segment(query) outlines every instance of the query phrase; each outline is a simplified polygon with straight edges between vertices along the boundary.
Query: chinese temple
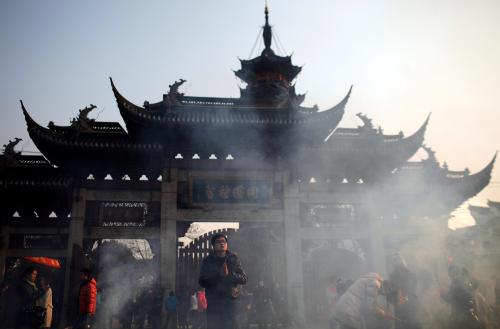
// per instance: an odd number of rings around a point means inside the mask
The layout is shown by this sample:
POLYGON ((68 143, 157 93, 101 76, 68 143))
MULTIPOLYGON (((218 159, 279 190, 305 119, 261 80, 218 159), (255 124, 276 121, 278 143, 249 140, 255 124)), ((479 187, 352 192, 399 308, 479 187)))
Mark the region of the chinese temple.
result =
POLYGON ((252 284, 261 280, 280 287, 283 303, 277 307, 299 326, 327 312, 318 297, 331 276, 354 277, 371 270, 386 274, 387 256, 405 248, 406 244, 427 234, 429 225, 440 231, 446 230, 449 213, 478 193, 489 183, 496 155, 480 172, 454 171, 437 161, 433 151, 423 143, 430 115, 408 133, 386 134, 365 115, 358 112, 361 125, 354 128, 337 127, 347 110, 353 87, 346 86, 344 98, 329 109, 302 106, 305 96, 296 92, 294 83, 302 68, 293 64, 291 57, 278 55, 272 48, 273 34, 266 9, 262 32, 264 49, 257 57, 242 61, 235 75, 245 83, 238 98, 199 97, 185 95, 181 90, 184 79, 176 80, 159 99, 139 105, 131 102, 118 88, 128 82, 109 80, 125 128, 116 122, 100 122, 89 116, 96 106, 92 104, 82 109, 67 126, 49 122, 46 127, 36 121, 36 104, 20 103, 29 135, 42 155, 28 155, 14 150, 20 139, 9 140, 0 156, 1 237, 0 268, 6 276, 16 260, 28 256, 56 258, 60 261, 58 299, 60 326, 71 311, 79 269, 85 264, 96 245, 107 239, 141 239, 149 242, 158 282, 164 290, 196 289, 200 261, 209 251, 210 232, 200 235, 187 244, 179 241, 194 222, 239 222, 239 228, 227 231, 231 248, 238 252, 252 284), (428 158, 417 162, 409 160, 420 150, 427 152, 428 158))

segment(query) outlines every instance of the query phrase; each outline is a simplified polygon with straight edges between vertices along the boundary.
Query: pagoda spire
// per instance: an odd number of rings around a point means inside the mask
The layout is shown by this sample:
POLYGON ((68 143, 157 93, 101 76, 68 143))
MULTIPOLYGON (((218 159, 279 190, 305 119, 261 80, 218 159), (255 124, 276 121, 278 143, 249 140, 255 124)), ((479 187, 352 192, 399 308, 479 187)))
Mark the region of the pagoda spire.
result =
POLYGON ((263 28, 263 36, 265 48, 262 53, 264 55, 270 55, 274 54, 274 53, 271 48, 272 38, 272 29, 270 25, 269 24, 269 12, 268 8, 267 1, 266 1, 264 14, 265 12, 265 24, 263 28))

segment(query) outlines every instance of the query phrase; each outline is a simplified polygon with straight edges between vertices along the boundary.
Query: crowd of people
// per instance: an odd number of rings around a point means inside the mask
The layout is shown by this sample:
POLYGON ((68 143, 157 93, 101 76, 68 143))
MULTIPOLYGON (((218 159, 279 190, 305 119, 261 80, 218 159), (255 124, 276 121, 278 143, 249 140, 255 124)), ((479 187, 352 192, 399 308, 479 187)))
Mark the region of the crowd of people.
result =
MULTIPOLYGON (((42 276, 38 276, 38 271, 35 267, 27 266, 19 278, 3 285, 2 289, 3 311, 2 328, 11 329, 25 329, 52 328, 54 324, 53 321, 54 308, 53 301, 53 292, 47 277, 42 276)), ((80 329, 89 328, 92 322, 96 309, 97 288, 95 279, 92 278, 90 270, 85 268, 81 272, 81 284, 78 290, 78 307, 77 315, 71 328, 80 329)))
POLYGON ((34 267, 28 266, 17 281, 6 284, 2 287, 2 294, 4 301, 4 328, 26 329, 31 328, 50 328, 52 325, 53 314, 52 291, 48 279, 42 276, 38 277, 38 272, 34 267))
MULTIPOLYGON (((189 293, 181 292, 177 294, 173 291, 163 294, 161 288, 157 287, 142 291, 128 301, 118 314, 107 314, 105 321, 99 314, 103 311, 98 309, 96 316, 96 327, 107 329, 115 328, 132 329, 143 329, 147 328, 156 329, 160 328, 171 329, 207 329, 207 312, 208 304, 204 288, 194 289, 189 293), (164 319, 161 323, 161 313, 164 313, 164 319), (115 323, 114 327, 111 322, 115 323)), ((279 288, 275 286, 269 287, 261 280, 254 286, 250 288, 242 288, 236 301, 234 312, 234 319, 238 328, 243 329, 251 328, 266 329, 284 328, 286 319, 284 315, 284 297, 279 288)), ((99 292, 98 305, 103 303, 103 292, 99 292)))
POLYGON ((445 329, 489 329, 500 328, 500 286, 493 288, 496 296, 494 303, 488 304, 485 298, 480 291, 480 284, 465 268, 454 265, 449 265, 448 272, 450 283, 448 289, 441 289, 433 296, 434 300, 428 300, 424 301, 417 288, 417 276, 406 265, 402 258, 393 268, 388 278, 384 280, 378 273, 368 273, 354 281, 334 278, 327 290, 331 300, 332 314, 330 321, 330 329, 424 329, 428 328, 445 329), (430 305, 423 305, 426 301, 430 305))
MULTIPOLYGON (((165 293, 159 285, 142 288, 128 300, 124 302, 118 313, 113 313, 106 309, 106 289, 99 289, 90 269, 81 269, 77 297, 77 314, 67 322, 72 329, 88 329, 92 327, 107 329, 116 328, 116 321, 122 329, 237 329, 247 329, 252 328, 265 329, 288 328, 289 321, 286 312, 286 300, 277 282, 269 286, 261 279, 255 286, 246 287, 247 277, 237 255, 228 250, 228 238, 222 234, 215 234, 212 239, 213 253, 204 258, 199 275, 199 288, 191 291, 185 290, 177 294, 173 291, 165 293)), ((500 282, 488 288, 494 289, 495 301, 489 304, 481 291, 481 284, 464 268, 452 264, 448 266, 449 285, 434 296, 434 301, 426 300, 418 284, 417 276, 399 255, 394 259, 387 280, 377 273, 368 273, 354 280, 332 277, 327 292, 331 307, 330 329, 422 329, 431 328, 454 329, 487 329, 500 328, 500 282), (430 311, 442 317, 443 321, 428 322, 429 317, 423 316, 425 307, 436 307, 436 300, 445 305, 448 312, 435 309, 430 311)), ((22 329, 51 328, 53 316, 52 289, 47 277, 39 276, 36 268, 28 266, 17 281, 2 286, 1 293, 8 302, 4 313, 8 315, 2 328, 22 329)))

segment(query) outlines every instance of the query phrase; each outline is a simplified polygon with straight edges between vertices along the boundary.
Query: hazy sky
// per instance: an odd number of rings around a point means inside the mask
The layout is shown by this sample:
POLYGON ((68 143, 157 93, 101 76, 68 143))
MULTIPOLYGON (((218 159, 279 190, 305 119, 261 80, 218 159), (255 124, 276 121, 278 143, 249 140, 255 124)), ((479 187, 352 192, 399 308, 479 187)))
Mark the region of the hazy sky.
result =
MULTIPOLYGON (((388 1, 359 0, 355 1, 317 0, 300 1, 286 0, 270 0, 270 21, 287 54, 293 53, 293 63, 304 66, 296 84, 298 92, 307 92, 306 105, 317 104, 322 109, 335 105, 354 83, 354 90, 340 126, 346 127, 359 125, 354 113, 364 112, 388 133, 412 134, 432 111, 425 142, 435 150, 438 160, 447 162, 451 169, 461 170, 467 167, 474 173, 485 166, 500 147, 500 0, 398 0, 388 1)), ((33 1, 0 1, 0 141, 2 145, 14 137, 23 137, 23 150, 36 150, 29 139, 18 101, 22 99, 35 120, 44 125, 51 121, 66 125, 79 109, 91 103, 99 107, 92 115, 100 120, 122 122, 108 80, 112 76, 119 90, 134 103, 142 104, 144 100, 159 101, 172 82, 179 78, 188 79, 183 91, 188 95, 237 97, 240 83, 231 71, 239 68, 238 58, 248 58, 263 22, 264 1, 224 0, 135 1, 117 0, 73 1, 55 0, 33 1)), ((484 204, 487 199, 500 200, 500 169, 494 169, 492 184, 471 203, 484 204)), ((466 213, 460 212, 458 221, 467 221, 466 213)), ((260 39, 253 56, 262 44, 260 39)))

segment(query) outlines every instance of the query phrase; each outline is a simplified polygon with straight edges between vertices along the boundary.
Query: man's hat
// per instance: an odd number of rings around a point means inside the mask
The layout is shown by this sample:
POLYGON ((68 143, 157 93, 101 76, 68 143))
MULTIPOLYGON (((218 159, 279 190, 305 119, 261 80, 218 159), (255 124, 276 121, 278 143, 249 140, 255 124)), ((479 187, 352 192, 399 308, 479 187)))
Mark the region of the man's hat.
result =
POLYGON ((217 233, 213 235, 211 239, 211 244, 213 245, 215 243, 216 239, 221 238, 221 237, 225 239, 226 241, 227 242, 228 242, 228 238, 225 234, 219 233, 217 233))

